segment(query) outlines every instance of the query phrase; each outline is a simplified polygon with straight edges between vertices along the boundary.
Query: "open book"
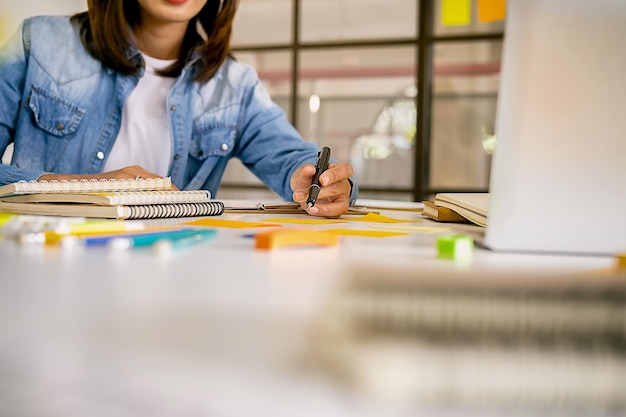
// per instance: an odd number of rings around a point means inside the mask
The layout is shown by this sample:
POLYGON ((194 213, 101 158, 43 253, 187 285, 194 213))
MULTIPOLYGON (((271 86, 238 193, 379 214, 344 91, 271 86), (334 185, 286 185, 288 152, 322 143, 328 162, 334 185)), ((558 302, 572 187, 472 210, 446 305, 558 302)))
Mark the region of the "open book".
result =
POLYGON ((441 206, 437 206, 433 201, 423 201, 424 207, 422 212, 422 216, 426 217, 426 218, 440 222, 468 222, 467 219, 456 212, 446 207, 441 206))
POLYGON ((434 205, 447 208, 462 216, 471 222, 483 227, 487 226, 489 202, 490 197, 489 193, 440 193, 435 196, 434 205))

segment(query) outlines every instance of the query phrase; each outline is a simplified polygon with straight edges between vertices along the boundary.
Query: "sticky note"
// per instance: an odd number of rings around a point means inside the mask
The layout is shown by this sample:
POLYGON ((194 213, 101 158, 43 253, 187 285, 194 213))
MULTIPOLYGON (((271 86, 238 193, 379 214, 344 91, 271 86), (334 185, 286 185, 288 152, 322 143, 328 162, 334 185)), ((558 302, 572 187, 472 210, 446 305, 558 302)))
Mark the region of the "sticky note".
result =
POLYGON ((372 237, 377 238, 385 237, 402 236, 409 234, 407 233, 388 231, 377 231, 367 230, 345 229, 328 229, 327 232, 339 235, 352 236, 372 237))
POLYGON ((397 226, 389 226, 373 225, 369 227, 376 228, 381 228, 397 230, 409 232, 429 233, 433 233, 448 232, 452 229, 445 227, 416 226, 401 225, 397 226))
POLYGON ((472 259, 474 246, 473 238, 468 235, 460 235, 446 234, 438 237, 437 242, 437 257, 441 259, 446 259, 458 261, 466 261, 472 259))
POLYGON ((478 0, 477 4, 478 14, 478 18, 479 22, 486 23, 505 19, 506 13, 506 0, 478 0))
POLYGON ((332 219, 312 218, 269 218, 262 221, 281 223, 302 224, 321 224, 319 225, 327 224, 346 223, 341 220, 332 219))
POLYGON ((292 247, 313 246, 333 246, 338 244, 340 239, 338 235, 322 230, 292 229, 286 228, 282 229, 260 232, 255 235, 255 248, 267 250, 292 247))
POLYGON ((348 221, 359 222, 368 222, 389 223, 406 223, 419 222, 422 220, 414 220, 398 219, 382 215, 375 213, 368 213, 367 215, 346 219, 344 219, 348 221))
POLYGON ((471 0, 442 0, 442 25, 447 26, 467 25, 470 23, 471 15, 471 0))
POLYGON ((200 226, 213 227, 236 228, 246 228, 259 227, 280 226, 282 225, 276 224, 261 222, 255 222, 243 221, 220 219, 208 218, 199 219, 199 220, 184 222, 183 225, 200 226))

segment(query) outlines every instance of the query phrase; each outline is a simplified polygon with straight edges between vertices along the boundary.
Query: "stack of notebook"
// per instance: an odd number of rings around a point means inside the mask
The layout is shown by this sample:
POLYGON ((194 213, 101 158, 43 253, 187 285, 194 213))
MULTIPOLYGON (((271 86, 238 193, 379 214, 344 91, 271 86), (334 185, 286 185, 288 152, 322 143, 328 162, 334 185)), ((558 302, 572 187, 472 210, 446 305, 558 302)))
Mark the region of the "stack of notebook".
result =
POLYGON ((445 222, 471 222, 482 227, 486 227, 487 223, 489 202, 489 193, 438 193, 433 201, 424 201, 424 209, 422 215, 433 220, 445 222))
POLYGON ((497 410, 495 415, 527 411, 529 415, 550 415, 574 411, 576 415, 624 415, 626 405, 626 271, 617 268, 574 275, 559 275, 544 273, 455 272, 411 267, 366 264, 354 266, 320 318, 315 348, 322 363, 356 389, 402 403, 463 408, 466 414, 473 414, 468 408, 497 410))
POLYGON ((24 214, 66 216, 120 219, 141 219, 164 218, 221 215, 225 209, 223 203, 212 200, 210 192, 206 190, 180 191, 172 191, 170 178, 130 179, 43 181, 19 182, 0 187, 0 211, 24 214))

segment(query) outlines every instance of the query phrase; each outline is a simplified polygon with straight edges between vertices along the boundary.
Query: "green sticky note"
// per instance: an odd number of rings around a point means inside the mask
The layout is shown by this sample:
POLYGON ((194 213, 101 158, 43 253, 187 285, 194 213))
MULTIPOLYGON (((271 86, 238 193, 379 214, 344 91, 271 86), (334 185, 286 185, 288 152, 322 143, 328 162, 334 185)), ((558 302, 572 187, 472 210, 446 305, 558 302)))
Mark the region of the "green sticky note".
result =
POLYGON ((442 19, 442 25, 447 26, 467 25, 470 23, 471 15, 471 0, 442 0, 442 7, 441 15, 442 19))
POLYGON ((437 257, 441 259, 446 259, 460 261, 466 261, 472 259, 474 246, 473 238, 468 235, 455 235, 450 234, 439 236, 437 240, 437 257))

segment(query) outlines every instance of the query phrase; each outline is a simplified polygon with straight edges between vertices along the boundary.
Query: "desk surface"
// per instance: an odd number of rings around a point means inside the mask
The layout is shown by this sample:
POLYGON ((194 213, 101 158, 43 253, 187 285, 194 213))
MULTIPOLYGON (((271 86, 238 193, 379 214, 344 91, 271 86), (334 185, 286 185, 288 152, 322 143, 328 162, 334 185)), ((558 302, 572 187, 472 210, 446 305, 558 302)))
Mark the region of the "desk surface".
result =
MULTIPOLYGON (((415 232, 400 237, 374 238, 343 236, 338 247, 286 249, 270 251, 255 250, 253 238, 243 236, 257 230, 219 228, 216 239, 163 258, 148 250, 117 251, 95 248, 66 250, 60 247, 22 246, 0 237, 0 415, 39 416, 107 415, 326 416, 411 415, 405 408, 389 410, 388 405, 348 389, 315 365, 311 326, 342 278, 350 275, 354 265, 384 267, 391 276, 398 270, 427 274, 431 271, 459 272, 455 262, 436 260, 436 234, 415 232)), ((608 268, 614 263, 612 258, 493 253, 477 247, 472 263, 463 267, 466 274, 494 271, 510 272, 529 271, 567 273, 608 268)), ((382 209, 380 214, 423 222, 419 225, 442 226, 423 219, 418 212, 382 209)), ((222 218, 252 221, 267 220, 266 214, 225 214, 222 218)), ((372 225, 359 221, 338 225, 314 226, 362 229, 372 225)))

